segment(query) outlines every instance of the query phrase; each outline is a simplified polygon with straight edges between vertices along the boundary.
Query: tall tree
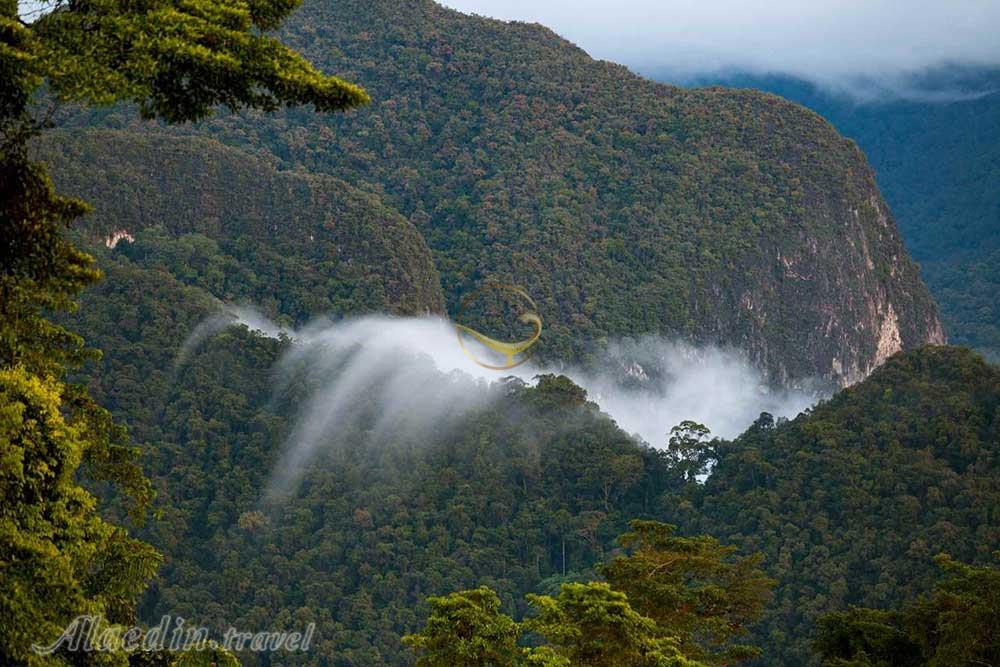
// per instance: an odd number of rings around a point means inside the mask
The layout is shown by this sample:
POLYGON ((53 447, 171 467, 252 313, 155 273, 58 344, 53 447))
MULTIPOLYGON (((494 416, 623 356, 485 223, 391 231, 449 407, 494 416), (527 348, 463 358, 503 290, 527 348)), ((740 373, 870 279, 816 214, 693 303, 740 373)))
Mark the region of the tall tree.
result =
POLYGON ((64 388, 55 379, 31 375, 22 367, 0 369, 0 583, 0 655, 4 664, 29 664, 43 660, 31 651, 32 644, 47 645, 62 634, 66 621, 80 614, 100 615, 112 623, 133 623, 132 603, 155 572, 161 558, 150 546, 127 536, 125 530, 101 520, 96 511, 96 499, 76 482, 74 474, 97 438, 86 421, 63 414, 64 388))
POLYGON ((715 450, 718 445, 718 440, 710 440, 711 432, 706 426, 690 420, 685 420, 671 429, 667 447, 667 453, 674 466, 682 475, 686 481, 694 481, 700 476, 708 473, 715 457, 715 450))
POLYGON ((688 659, 681 651, 675 637, 663 635, 653 620, 640 614, 630 606, 627 596, 602 582, 563 584, 558 597, 529 595, 528 599, 536 610, 536 615, 525 622, 525 627, 548 641, 548 648, 541 655, 552 663, 586 667, 704 667, 703 663, 688 659))
POLYGON ((88 208, 83 202, 56 195, 44 166, 29 159, 28 142, 47 125, 33 105, 43 84, 49 100, 107 104, 125 101, 137 104, 142 115, 179 123, 204 117, 217 105, 273 110, 282 105, 310 104, 322 112, 343 109, 368 102, 362 89, 317 71, 306 61, 268 34, 299 4, 294 0, 154 0, 138 3, 121 0, 67 0, 43 5, 41 17, 21 17, 16 0, 0 0, 0 605, 0 662, 13 665, 43 662, 29 647, 53 641, 74 615, 96 612, 114 623, 133 622, 134 602, 154 573, 159 559, 155 551, 97 516, 95 498, 78 484, 79 468, 93 479, 116 482, 134 498, 135 517, 141 517, 153 496, 122 430, 80 387, 64 383, 66 371, 96 353, 85 349, 83 339, 48 319, 50 312, 75 309, 75 295, 101 277, 93 259, 73 246, 64 233, 88 208))
POLYGON ((462 591, 443 597, 427 598, 431 611, 426 627, 421 633, 404 636, 403 641, 421 654, 416 663, 418 667, 511 667, 516 664, 520 653, 517 643, 520 631, 517 623, 501 612, 498 595, 489 588, 480 587, 472 590, 462 591))
POLYGON ((678 637, 684 654, 711 664, 733 664, 759 655, 760 650, 731 642, 745 633, 748 626, 758 618, 774 584, 759 568, 761 556, 735 557, 736 547, 723 545, 710 536, 682 537, 674 535, 674 526, 653 521, 634 520, 630 522, 631 530, 619 537, 619 543, 630 552, 600 567, 600 571, 614 589, 624 592, 637 611, 653 620, 662 631, 678 637))

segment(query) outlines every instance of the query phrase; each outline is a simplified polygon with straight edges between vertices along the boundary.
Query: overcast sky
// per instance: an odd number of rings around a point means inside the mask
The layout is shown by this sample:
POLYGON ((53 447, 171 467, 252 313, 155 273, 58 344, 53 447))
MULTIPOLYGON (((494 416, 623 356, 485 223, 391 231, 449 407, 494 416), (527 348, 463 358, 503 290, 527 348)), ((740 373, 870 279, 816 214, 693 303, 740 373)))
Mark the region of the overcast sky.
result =
POLYGON ((445 5, 464 11, 498 18, 542 23, 588 51, 594 57, 616 61, 646 72, 670 68, 679 79, 731 68, 790 74, 834 85, 865 78, 892 82, 942 64, 1000 65, 1000 0, 753 0, 613 0, 442 0, 445 5))

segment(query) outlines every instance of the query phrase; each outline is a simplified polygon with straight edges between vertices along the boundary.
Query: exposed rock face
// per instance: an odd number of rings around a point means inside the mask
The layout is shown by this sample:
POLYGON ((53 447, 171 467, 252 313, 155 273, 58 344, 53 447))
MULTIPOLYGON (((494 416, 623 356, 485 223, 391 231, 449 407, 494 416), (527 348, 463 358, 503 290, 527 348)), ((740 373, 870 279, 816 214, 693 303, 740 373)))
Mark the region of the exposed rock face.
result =
MULTIPOLYGON (((947 341, 935 305, 920 278, 918 268, 905 251, 897 229, 862 154, 848 143, 845 158, 852 167, 842 172, 835 187, 826 192, 814 191, 807 194, 807 212, 791 236, 778 235, 743 260, 743 271, 748 283, 733 305, 733 316, 719 322, 718 337, 724 341, 745 331, 741 345, 777 382, 795 382, 812 374, 844 386, 861 381, 892 355, 928 344, 942 344, 947 341), (775 269, 769 276, 766 269, 769 262, 775 269)), ((724 301, 734 297, 723 293, 724 301)))

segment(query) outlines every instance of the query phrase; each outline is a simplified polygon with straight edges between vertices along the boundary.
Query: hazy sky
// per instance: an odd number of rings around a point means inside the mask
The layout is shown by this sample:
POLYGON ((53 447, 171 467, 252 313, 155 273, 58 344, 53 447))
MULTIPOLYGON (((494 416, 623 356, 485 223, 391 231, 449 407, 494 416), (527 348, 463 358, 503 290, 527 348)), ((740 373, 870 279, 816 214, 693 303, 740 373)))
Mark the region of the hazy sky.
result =
POLYGON ((892 81, 934 66, 951 63, 987 65, 1000 65, 1000 0, 772 0, 762 1, 714 0, 442 0, 445 5, 464 11, 498 18, 542 23, 587 50, 592 56, 619 62, 641 70, 671 68, 680 78, 730 68, 791 74, 826 83, 849 82, 863 77, 892 81))

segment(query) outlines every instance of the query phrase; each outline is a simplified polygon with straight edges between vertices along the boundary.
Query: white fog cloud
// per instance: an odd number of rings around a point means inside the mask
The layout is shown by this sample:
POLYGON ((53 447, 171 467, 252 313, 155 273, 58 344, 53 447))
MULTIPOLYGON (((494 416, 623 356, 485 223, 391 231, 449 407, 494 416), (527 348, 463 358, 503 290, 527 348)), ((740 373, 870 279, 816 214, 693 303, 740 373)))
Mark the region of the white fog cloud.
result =
POLYGON ((777 391, 766 388, 760 373, 735 351, 698 347, 654 337, 611 344, 598 370, 550 369, 529 362, 512 370, 492 371, 476 364, 460 349, 452 323, 438 317, 398 318, 369 315, 335 322, 318 321, 296 333, 272 324, 250 308, 230 309, 195 329, 183 347, 183 358, 222 327, 240 323, 265 336, 288 336, 293 342, 276 368, 275 394, 280 394, 293 382, 309 387, 273 476, 268 494, 273 500, 293 492, 305 468, 326 448, 343 439, 374 445, 391 440, 418 443, 459 423, 463 417, 488 405, 496 396, 489 385, 511 375, 531 384, 538 373, 555 372, 568 375, 624 429, 654 446, 664 447, 669 429, 687 418, 706 424, 718 436, 734 438, 764 411, 791 418, 816 401, 817 394, 805 391, 777 391))
POLYGON ((447 7, 496 18, 542 23, 585 49, 595 57, 619 62, 644 72, 669 70, 678 80, 734 69, 763 73, 782 73, 841 88, 880 88, 884 91, 904 91, 910 75, 949 64, 1000 66, 1000 3, 996 0, 767 0, 620 0, 613 2, 594 0, 443 0, 447 7))

